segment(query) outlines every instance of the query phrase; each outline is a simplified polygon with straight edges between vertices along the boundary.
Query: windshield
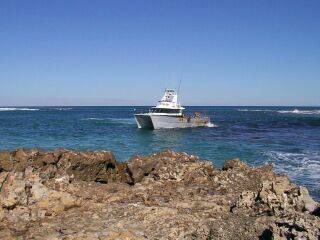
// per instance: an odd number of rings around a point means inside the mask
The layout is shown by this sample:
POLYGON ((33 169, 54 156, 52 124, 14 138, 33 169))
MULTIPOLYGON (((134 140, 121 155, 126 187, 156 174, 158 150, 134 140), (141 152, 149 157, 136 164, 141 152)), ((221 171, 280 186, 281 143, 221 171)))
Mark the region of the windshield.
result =
POLYGON ((152 108, 151 111, 153 113, 179 113, 182 111, 179 109, 172 109, 156 108, 152 108))

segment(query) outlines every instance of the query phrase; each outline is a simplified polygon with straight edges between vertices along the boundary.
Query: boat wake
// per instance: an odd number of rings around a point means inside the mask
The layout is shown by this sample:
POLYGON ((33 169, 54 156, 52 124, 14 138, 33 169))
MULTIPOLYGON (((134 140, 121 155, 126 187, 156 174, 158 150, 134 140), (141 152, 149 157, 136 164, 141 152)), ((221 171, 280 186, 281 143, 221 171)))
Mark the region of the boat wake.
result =
POLYGON ((12 108, 2 107, 1 109, 0 107, 0 111, 37 111, 40 109, 30 108, 12 108))
POLYGON ((213 123, 210 122, 206 124, 206 128, 207 127, 211 128, 218 127, 218 125, 216 125, 213 123))
POLYGON ((106 120, 106 118, 83 118, 85 119, 80 119, 85 121, 89 120, 102 121, 106 120))
POLYGON ((134 118, 85 118, 80 120, 90 121, 103 122, 111 124, 135 124, 135 122, 134 118))

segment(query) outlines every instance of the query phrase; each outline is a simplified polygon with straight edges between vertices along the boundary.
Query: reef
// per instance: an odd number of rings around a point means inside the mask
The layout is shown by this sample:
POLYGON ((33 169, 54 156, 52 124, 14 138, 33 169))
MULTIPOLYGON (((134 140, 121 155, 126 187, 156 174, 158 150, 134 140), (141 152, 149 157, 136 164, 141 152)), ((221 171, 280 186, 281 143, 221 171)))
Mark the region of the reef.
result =
POLYGON ((226 161, 222 168, 215 167, 211 161, 204 161, 195 156, 176 152, 169 149, 147 156, 135 156, 124 162, 116 161, 111 151, 74 151, 61 149, 52 151, 18 149, 14 151, 0 151, 0 239, 308 239, 320 239, 320 205, 310 197, 306 188, 293 184, 286 175, 274 173, 271 165, 252 167, 237 159, 226 161))

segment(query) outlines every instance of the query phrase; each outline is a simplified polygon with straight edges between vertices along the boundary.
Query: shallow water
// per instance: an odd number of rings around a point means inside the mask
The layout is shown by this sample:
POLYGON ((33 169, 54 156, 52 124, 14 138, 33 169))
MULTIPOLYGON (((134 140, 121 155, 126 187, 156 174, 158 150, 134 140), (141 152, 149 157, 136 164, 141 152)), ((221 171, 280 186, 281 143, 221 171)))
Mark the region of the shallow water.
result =
POLYGON ((285 173, 298 184, 306 186, 314 197, 319 201, 320 197, 320 108, 298 107, 187 107, 190 113, 197 111, 208 114, 214 123, 211 127, 203 128, 158 130, 138 130, 133 116, 134 112, 146 111, 149 107, 58 107, 0 107, 0 149, 14 149, 20 147, 30 148, 37 147, 45 149, 67 148, 72 149, 89 150, 109 149, 113 151, 117 159, 125 160, 136 154, 149 154, 167 147, 197 155, 204 159, 212 160, 215 165, 221 166, 225 160, 237 157, 253 165, 261 165, 267 163, 272 163, 276 171, 285 173))

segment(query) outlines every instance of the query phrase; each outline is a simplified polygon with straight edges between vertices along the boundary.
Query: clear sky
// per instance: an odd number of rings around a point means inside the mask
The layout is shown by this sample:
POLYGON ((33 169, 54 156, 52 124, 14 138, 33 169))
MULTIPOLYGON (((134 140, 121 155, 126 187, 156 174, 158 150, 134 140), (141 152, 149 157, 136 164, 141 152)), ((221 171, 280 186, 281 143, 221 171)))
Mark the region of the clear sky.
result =
POLYGON ((31 1, 0 0, 0 106, 34 105, 153 105, 160 98, 165 87, 176 87, 182 75, 181 95, 183 105, 320 105, 320 0, 314 0, 260 0, 182 1, 100 0, 77 0, 31 1))

